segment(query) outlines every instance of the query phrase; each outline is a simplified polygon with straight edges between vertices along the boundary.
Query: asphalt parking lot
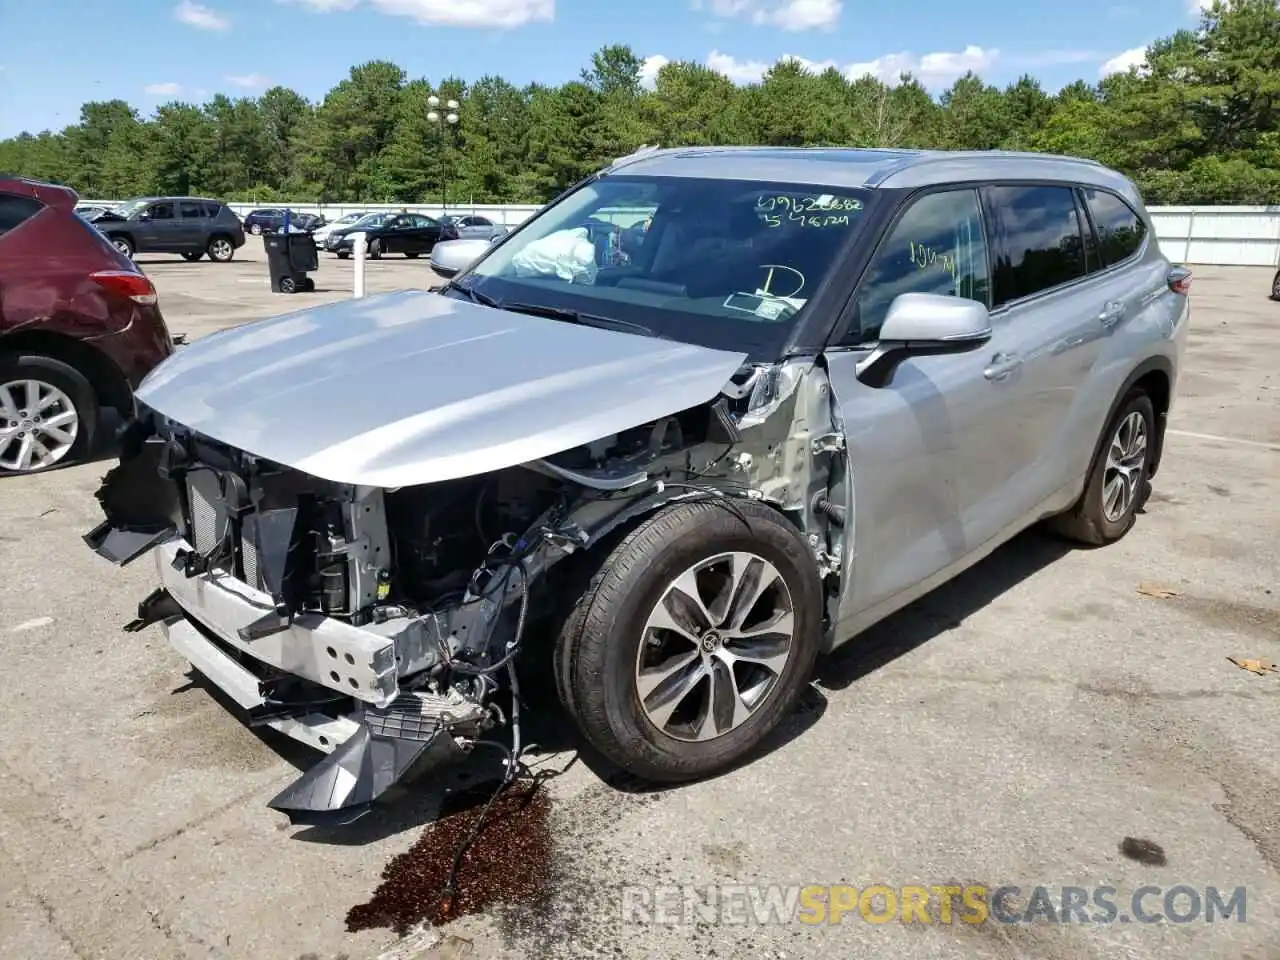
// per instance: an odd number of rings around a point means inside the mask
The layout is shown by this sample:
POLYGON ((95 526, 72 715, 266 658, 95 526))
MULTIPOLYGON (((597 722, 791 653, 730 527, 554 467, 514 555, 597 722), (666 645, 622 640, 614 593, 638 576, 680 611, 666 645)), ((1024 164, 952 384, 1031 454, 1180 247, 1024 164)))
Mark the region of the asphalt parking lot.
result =
MULTIPOLYGON (((515 826, 528 837, 547 829, 551 849, 534 902, 502 906, 400 939, 384 926, 348 933, 347 911, 372 899, 385 867, 419 841, 441 808, 430 783, 344 831, 295 828, 263 805, 309 758, 242 726, 201 688, 155 627, 137 635, 120 632, 151 585, 146 562, 118 571, 90 553, 79 539, 100 517, 93 495, 108 460, 0 484, 0 697, 0 956, 18 958, 240 958, 292 960, 453 957, 602 957, 1151 958, 1277 960, 1280 944, 1280 674, 1253 675, 1227 658, 1280 658, 1280 304, 1267 301, 1270 270, 1197 267, 1190 348, 1156 492, 1132 534, 1106 550, 1072 550, 1032 532, 819 665, 814 689, 760 759, 713 782, 643 793, 562 751, 536 756, 537 770, 568 769, 547 782, 545 820, 515 826), (1021 887, 1011 906, 1020 911, 1032 888, 1114 886, 1122 915, 1140 887, 1246 890, 1245 922, 981 923, 867 922, 855 909, 839 924, 669 923, 623 911, 625 887, 710 884, 1021 887)), ((316 294, 271 295, 260 250, 253 240, 230 266, 143 257, 172 329, 195 338, 222 327, 349 294, 352 268, 323 254, 316 294)), ((439 283, 423 260, 370 263, 370 292, 439 283)))

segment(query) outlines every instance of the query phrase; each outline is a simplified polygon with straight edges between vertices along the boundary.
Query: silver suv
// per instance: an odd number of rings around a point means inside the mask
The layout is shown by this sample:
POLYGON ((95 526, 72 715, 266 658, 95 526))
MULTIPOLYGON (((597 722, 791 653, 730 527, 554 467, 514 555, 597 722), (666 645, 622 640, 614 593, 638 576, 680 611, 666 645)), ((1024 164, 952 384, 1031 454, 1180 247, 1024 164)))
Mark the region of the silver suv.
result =
POLYGON ((658 782, 703 777, 743 759, 791 707, 821 651, 830 651, 1044 519, 1073 539, 1104 545, 1129 531, 1155 473, 1187 331, 1189 272, 1164 258, 1133 183, 1094 162, 1038 155, 814 149, 703 148, 640 151, 572 188, 437 292, 408 291, 314 308, 216 333, 184 348, 143 383, 120 461, 98 491, 107 519, 85 539, 116 564, 153 552, 159 584, 128 629, 161 622, 173 647, 244 709, 251 723, 274 727, 329 754, 271 802, 296 821, 345 821, 361 814, 404 773, 456 760, 511 725, 510 775, 521 754, 518 685, 542 668, 587 742, 627 772, 658 782))

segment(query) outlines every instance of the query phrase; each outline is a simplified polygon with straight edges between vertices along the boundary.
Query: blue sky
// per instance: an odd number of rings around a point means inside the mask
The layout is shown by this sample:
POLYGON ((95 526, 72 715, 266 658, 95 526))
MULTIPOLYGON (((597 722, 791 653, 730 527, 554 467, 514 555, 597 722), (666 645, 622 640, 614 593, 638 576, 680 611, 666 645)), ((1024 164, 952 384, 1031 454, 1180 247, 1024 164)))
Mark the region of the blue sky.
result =
POLYGON ((123 97, 147 114, 167 99, 201 100, 215 92, 253 96, 272 83, 284 84, 317 101, 355 64, 378 58, 394 60, 415 77, 503 75, 512 81, 557 83, 576 77, 594 50, 607 43, 626 42, 654 69, 667 59, 696 60, 745 83, 782 56, 890 78, 909 68, 938 90, 971 67, 992 82, 1005 83, 1028 71, 1053 90, 1076 77, 1096 80, 1105 69, 1138 61, 1147 42, 1197 21, 1196 0, 988 0, 984 2, 849 0, 298 0, 0 0, 0 138, 25 130, 58 129, 75 121, 82 101, 123 97))

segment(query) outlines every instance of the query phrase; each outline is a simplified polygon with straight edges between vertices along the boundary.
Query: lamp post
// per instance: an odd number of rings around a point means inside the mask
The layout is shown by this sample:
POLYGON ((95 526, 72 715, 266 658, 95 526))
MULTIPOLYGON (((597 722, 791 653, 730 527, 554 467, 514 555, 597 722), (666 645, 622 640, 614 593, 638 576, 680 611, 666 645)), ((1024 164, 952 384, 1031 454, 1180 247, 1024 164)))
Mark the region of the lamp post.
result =
POLYGON ((441 189, 442 193, 442 215, 446 212, 447 198, 447 176, 445 168, 443 151, 444 145, 444 131, 446 126, 452 127, 458 123, 459 119, 457 112, 459 104, 456 100, 450 99, 444 103, 445 113, 440 113, 441 100, 434 94, 429 97, 427 102, 430 109, 426 116, 428 121, 438 127, 439 133, 441 189))

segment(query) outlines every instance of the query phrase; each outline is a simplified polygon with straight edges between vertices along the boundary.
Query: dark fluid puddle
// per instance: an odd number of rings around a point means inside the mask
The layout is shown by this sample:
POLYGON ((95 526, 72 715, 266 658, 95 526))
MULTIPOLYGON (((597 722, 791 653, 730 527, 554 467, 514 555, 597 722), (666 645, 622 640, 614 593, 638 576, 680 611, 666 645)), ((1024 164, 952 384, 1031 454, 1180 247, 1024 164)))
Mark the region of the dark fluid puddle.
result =
POLYGON ((445 902, 443 895, 458 847, 464 843, 494 790, 495 784, 481 785, 453 796, 440 816, 406 852, 393 858, 383 870, 382 880, 369 902, 350 908, 346 920, 348 932, 389 927, 399 936, 424 922, 438 926, 464 915, 477 913, 494 904, 537 905, 550 894, 553 846, 551 838, 549 797, 537 783, 516 783, 505 788, 489 809, 480 830, 462 858, 456 874, 453 897, 445 902))

